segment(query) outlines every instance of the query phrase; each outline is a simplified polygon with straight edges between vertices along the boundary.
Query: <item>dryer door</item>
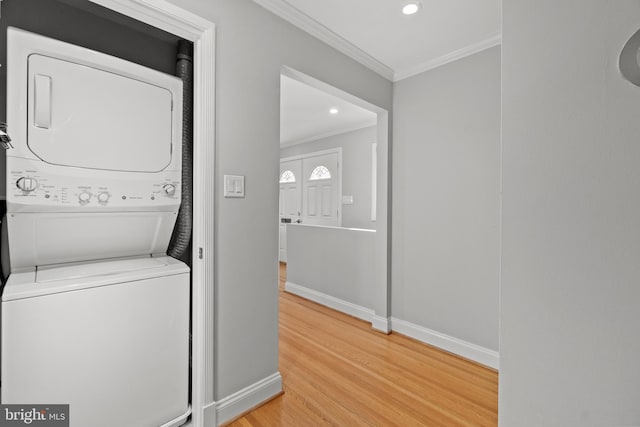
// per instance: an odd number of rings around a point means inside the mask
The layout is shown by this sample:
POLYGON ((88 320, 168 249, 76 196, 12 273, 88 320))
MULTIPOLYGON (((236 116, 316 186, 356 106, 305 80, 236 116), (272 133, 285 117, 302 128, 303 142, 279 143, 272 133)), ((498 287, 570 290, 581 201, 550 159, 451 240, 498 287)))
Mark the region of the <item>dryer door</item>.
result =
POLYGON ((171 163, 172 147, 172 93, 167 89, 117 74, 63 60, 32 53, 28 60, 28 146, 35 155, 47 163, 64 166, 120 171, 155 172, 163 170, 171 163))

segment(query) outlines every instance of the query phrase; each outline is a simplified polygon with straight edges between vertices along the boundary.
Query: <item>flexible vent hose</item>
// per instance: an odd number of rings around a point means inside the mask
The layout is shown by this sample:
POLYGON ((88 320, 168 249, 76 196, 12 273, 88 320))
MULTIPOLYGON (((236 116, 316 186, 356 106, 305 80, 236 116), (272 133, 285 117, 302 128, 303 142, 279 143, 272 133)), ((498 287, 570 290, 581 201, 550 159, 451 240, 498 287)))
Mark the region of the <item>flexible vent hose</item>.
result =
POLYGON ((191 265, 191 247, 193 199, 192 189, 193 185, 193 173, 192 169, 193 159, 193 119, 192 115, 193 85, 193 45, 189 42, 179 40, 176 67, 176 74, 183 82, 183 112, 182 135, 182 198, 176 222, 168 249, 168 255, 191 265))

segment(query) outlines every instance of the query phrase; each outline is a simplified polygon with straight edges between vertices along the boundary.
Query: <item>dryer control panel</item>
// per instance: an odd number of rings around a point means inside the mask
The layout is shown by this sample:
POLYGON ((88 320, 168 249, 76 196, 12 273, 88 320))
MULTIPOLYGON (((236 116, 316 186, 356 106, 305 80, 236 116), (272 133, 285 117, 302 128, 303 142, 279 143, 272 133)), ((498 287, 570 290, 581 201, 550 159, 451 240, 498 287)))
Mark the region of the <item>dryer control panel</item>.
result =
POLYGON ((100 212, 119 211, 177 211, 180 203, 181 191, 180 174, 176 171, 167 171, 161 174, 150 174, 125 172, 104 174, 77 168, 58 167, 47 165, 47 171, 40 170, 42 163, 24 159, 13 159, 10 170, 8 170, 7 200, 9 212, 54 212, 81 211, 85 212, 96 211, 100 212))

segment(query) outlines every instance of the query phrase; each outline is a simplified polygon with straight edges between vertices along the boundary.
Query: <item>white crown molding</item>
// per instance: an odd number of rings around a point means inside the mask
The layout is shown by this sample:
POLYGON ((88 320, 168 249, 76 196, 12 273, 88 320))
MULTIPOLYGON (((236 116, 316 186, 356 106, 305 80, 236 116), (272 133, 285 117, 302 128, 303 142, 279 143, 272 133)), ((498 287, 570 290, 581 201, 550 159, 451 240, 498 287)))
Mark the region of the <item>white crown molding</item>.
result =
POLYGON ((414 66, 401 70, 395 70, 376 59, 350 42, 318 22, 290 4, 285 0, 252 0, 257 4, 320 40, 387 79, 394 82, 402 80, 474 54, 502 43, 502 35, 498 34, 486 39, 414 66))
POLYGON ((500 45, 502 42, 502 38, 501 33, 497 35, 449 53, 442 56, 422 63, 416 66, 395 72, 393 80, 395 82, 417 75, 424 72, 477 53, 492 47, 500 45))
POLYGON ((372 70, 388 80, 392 81, 394 77, 394 71, 389 67, 376 59, 307 15, 284 0, 252 0, 256 3, 278 16, 313 36, 372 70))
POLYGON ((502 44, 502 34, 497 35, 446 54, 434 59, 422 63, 413 67, 408 68, 404 70, 396 71, 393 77, 393 81, 396 82, 442 66, 449 63, 477 53, 495 46, 502 44))
POLYGON ((316 141, 334 136, 357 131, 363 129, 371 127, 376 126, 377 122, 376 117, 371 121, 369 121, 355 125, 346 127, 320 134, 298 140, 293 140, 285 141, 281 142, 280 147, 283 148, 287 147, 316 141))
POLYGON ((92 2, 113 10, 125 15, 184 38, 193 41, 199 40, 201 34, 213 28, 212 23, 165 0, 89 0, 92 2))

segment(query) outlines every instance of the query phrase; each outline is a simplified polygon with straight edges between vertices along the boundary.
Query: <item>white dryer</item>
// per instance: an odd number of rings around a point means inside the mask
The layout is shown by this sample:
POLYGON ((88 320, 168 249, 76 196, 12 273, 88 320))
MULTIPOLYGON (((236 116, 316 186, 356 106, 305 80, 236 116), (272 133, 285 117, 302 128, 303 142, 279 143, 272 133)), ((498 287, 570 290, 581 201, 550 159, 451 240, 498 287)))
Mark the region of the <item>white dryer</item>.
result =
POLYGON ((121 59, 9 27, 7 37, 7 122, 14 147, 7 152, 7 213, 3 231, 8 244, 3 246, 3 270, 12 272, 2 291, 1 314, 0 403, 70 404, 70 426, 171 426, 183 423, 189 414, 189 313, 190 283, 188 266, 165 255, 180 204, 181 184, 182 82, 176 78, 121 59))
POLYGON ((7 218, 10 267, 12 271, 44 265, 147 254, 165 254, 180 204, 182 104, 182 83, 180 79, 118 58, 9 27, 7 37, 7 122, 14 148, 7 151, 7 218))

